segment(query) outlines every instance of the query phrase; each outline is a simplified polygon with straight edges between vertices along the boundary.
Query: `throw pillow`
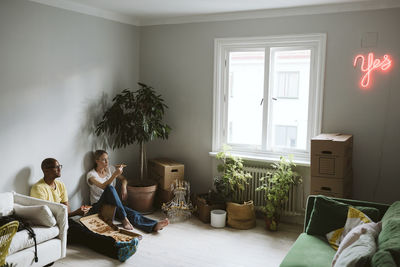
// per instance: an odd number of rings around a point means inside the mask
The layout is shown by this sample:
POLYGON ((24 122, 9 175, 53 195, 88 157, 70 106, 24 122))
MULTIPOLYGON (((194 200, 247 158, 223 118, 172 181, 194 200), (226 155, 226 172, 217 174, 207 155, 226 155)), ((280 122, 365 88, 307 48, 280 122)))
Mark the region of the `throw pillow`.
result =
POLYGON ((373 257, 372 262, 372 266, 400 266, 400 218, 390 217, 390 218, 382 222, 382 230, 378 238, 378 251, 373 257), (394 265, 382 265, 382 263, 387 261, 396 263, 394 265), (388 251, 390 253, 384 253, 388 251))
POLYGON ((370 218, 360 211, 352 207, 349 207, 348 210, 347 219, 345 224, 344 227, 335 230, 328 233, 326 236, 330 245, 336 250, 337 250, 341 242, 350 231, 357 226, 363 224, 373 222, 370 218))
POLYGON ((41 226, 52 227, 56 225, 56 220, 48 206, 44 205, 29 206, 25 206, 17 204, 14 204, 14 208, 15 214, 16 215, 28 221, 33 225, 41 226))
POLYGON ((13 193, 11 192, 7 192, 3 193, 0 193, 0 216, 8 216, 12 214, 13 210, 13 201, 14 203, 13 193))
MULTIPOLYGON (((348 208, 350 205, 331 199, 325 196, 319 196, 315 197, 314 205, 313 209, 311 213, 309 222, 306 228, 306 232, 307 234, 324 236, 328 233, 336 229, 343 227, 345 223, 347 218, 348 208)), ((362 211, 364 213, 375 222, 379 219, 379 210, 375 208, 371 207, 366 207, 356 206, 355 208, 362 211)))
POLYGON ((332 264, 332 266, 335 266, 335 264, 338 259, 344 250, 346 249, 354 243, 364 234, 371 234, 376 238, 381 230, 381 222, 376 223, 372 222, 368 223, 359 225, 351 230, 343 239, 334 257, 332 264))

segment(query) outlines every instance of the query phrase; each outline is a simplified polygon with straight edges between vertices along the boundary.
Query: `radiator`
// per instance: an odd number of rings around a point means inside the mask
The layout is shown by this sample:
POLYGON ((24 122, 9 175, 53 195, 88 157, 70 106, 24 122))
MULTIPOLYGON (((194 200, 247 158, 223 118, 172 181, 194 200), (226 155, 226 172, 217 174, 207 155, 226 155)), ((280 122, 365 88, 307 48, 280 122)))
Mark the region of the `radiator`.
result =
MULTIPOLYGON (((265 177, 269 169, 265 168, 255 167, 245 167, 245 172, 250 173, 254 179, 249 179, 249 184, 245 186, 245 189, 237 194, 237 199, 242 202, 245 201, 253 200, 255 206, 260 207, 265 205, 264 191, 256 191, 256 188, 262 184, 259 178, 265 177)), ((291 185, 289 192, 289 197, 287 202, 284 206, 282 215, 290 216, 303 214, 305 209, 305 203, 304 190, 303 183, 299 185, 291 185)))

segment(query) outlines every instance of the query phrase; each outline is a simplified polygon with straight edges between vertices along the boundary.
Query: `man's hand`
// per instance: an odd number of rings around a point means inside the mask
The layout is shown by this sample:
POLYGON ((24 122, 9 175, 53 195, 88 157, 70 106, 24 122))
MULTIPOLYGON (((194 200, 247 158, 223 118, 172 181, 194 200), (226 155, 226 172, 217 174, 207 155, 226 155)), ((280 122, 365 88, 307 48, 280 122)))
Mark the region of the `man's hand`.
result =
POLYGON ((92 207, 93 206, 86 205, 82 205, 80 208, 83 213, 82 217, 83 216, 84 216, 89 212, 92 207))
POLYGON ((77 215, 81 216, 85 216, 89 211, 92 207, 93 206, 82 205, 81 207, 76 210, 72 213, 74 216, 77 215))

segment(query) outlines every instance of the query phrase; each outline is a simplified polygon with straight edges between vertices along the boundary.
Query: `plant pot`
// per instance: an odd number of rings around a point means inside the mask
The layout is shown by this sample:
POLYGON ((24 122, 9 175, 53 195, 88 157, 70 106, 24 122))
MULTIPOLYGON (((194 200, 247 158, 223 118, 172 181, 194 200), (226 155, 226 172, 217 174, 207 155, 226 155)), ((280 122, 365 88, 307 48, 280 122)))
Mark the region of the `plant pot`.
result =
POLYGON ((278 222, 275 218, 271 218, 267 217, 265 219, 266 225, 266 229, 270 231, 277 231, 278 226, 278 222))
POLYGON ((225 227, 226 223, 226 210, 216 209, 211 211, 211 226, 212 226, 216 228, 221 228, 225 227))
POLYGON ((146 214, 152 213, 154 210, 153 203, 154 205, 154 200, 157 188, 157 184, 151 184, 153 185, 136 186, 138 185, 132 186, 127 186, 128 196, 128 205, 130 208, 135 210, 141 213, 146 214))
POLYGON ((203 223, 210 223, 210 214, 211 210, 217 210, 215 209, 225 210, 226 206, 225 207, 225 203, 211 204, 207 204, 207 202, 205 198, 201 196, 197 196, 195 200, 196 205, 197 207, 196 214, 203 223))
POLYGON ((245 230, 246 229, 250 229, 256 226, 256 221, 255 210, 254 206, 253 201, 249 201, 242 204, 240 204, 231 202, 227 202, 227 209, 228 219, 227 224, 231 227, 233 228, 245 230))

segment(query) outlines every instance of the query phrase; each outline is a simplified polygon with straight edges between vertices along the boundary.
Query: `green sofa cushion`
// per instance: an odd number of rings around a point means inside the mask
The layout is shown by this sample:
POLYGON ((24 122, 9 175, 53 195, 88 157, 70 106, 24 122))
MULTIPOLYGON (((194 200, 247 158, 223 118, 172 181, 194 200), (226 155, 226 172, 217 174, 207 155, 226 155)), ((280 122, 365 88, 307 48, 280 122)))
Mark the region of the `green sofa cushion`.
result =
POLYGON ((390 220, 391 219, 399 219, 400 217, 400 201, 396 201, 391 205, 385 214, 382 219, 382 223, 384 224, 385 222, 390 220))
MULTIPOLYGON (((332 231, 340 228, 344 226, 347 218, 347 214, 349 205, 329 198, 324 196, 316 196, 313 209, 311 213, 310 219, 306 229, 306 233, 313 235, 317 235, 324 236, 328 233, 332 231)), ((379 211, 377 208, 369 207, 357 206, 353 207, 359 210, 366 214, 369 218, 375 222, 379 219, 379 211)))
POLYGON ((284 259, 280 266, 283 267, 331 267, 332 261, 334 256, 336 252, 326 241, 324 237, 315 236, 302 233, 297 239, 293 245, 289 252, 284 259))
POLYGON ((393 203, 387 211, 382 219, 382 230, 378 237, 378 250, 375 254, 372 259, 372 266, 400 266, 400 201, 396 201, 398 202, 393 203))
POLYGON ((374 254, 371 261, 371 267, 395 267, 397 266, 390 252, 382 250, 380 250, 374 254))

